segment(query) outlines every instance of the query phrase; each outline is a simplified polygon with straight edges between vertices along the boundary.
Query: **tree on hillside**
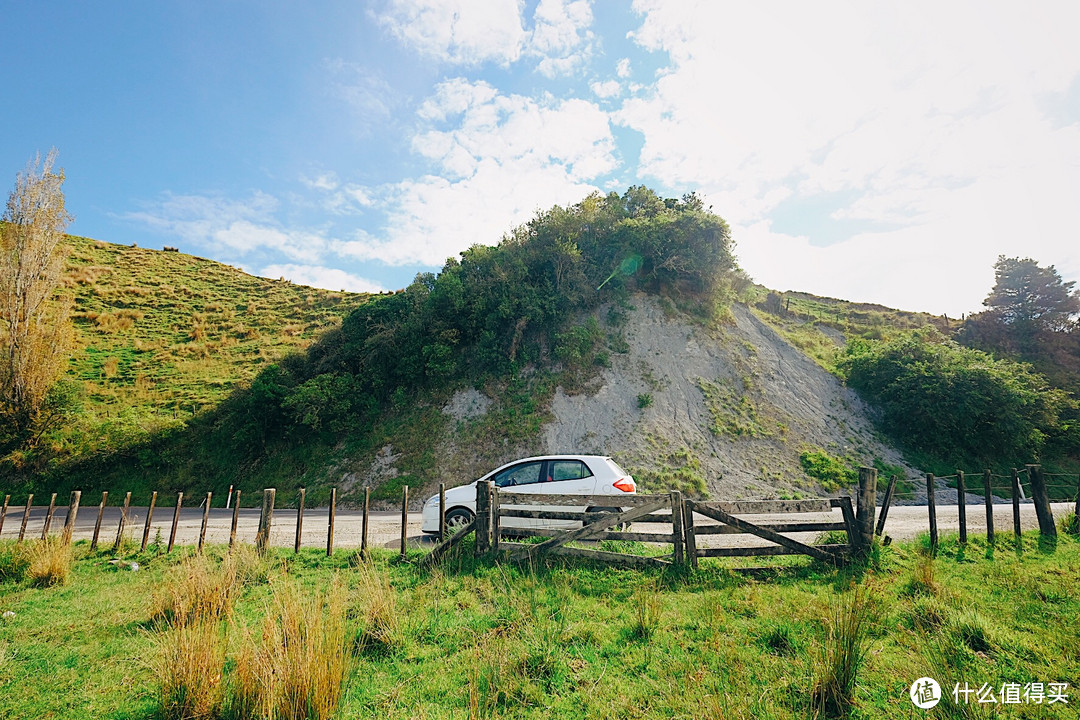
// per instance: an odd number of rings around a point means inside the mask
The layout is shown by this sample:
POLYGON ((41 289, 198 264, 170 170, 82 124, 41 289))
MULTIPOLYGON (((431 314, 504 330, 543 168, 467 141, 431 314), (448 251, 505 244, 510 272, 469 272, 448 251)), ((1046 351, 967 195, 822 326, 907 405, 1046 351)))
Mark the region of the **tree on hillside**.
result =
POLYGON ((1008 258, 1000 255, 995 265, 995 285, 983 304, 1005 325, 1010 327, 1019 335, 1030 335, 1040 331, 1063 332, 1073 328, 1075 315, 1080 312, 1080 299, 1073 290, 1075 282, 1064 282, 1054 266, 1041 267, 1032 258, 1008 258))
POLYGON ((0 223, 0 412, 7 427, 17 434, 23 433, 39 421, 50 390, 61 373, 68 357, 72 335, 66 305, 54 301, 66 252, 62 243, 71 217, 66 210, 62 187, 65 177, 63 169, 53 171, 57 153, 53 148, 42 163, 39 155, 18 177, 0 223))

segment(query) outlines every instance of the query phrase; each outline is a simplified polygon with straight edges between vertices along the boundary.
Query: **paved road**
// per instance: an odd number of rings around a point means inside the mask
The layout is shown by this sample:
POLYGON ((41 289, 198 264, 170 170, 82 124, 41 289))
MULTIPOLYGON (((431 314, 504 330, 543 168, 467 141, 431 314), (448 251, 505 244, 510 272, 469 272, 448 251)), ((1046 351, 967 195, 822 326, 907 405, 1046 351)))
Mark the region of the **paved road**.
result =
MULTIPOLYGON (((910 539, 928 530, 927 506, 897 506, 890 509, 885 530, 894 539, 910 539)), ((369 543, 374 547, 400 548, 400 512, 372 511, 369 520, 369 543)), ((335 548, 359 547, 362 531, 362 516, 360 512, 338 509, 335 523, 335 548)), ((328 508, 307 508, 304 513, 302 547, 326 547, 328 508)), ((272 545, 291 547, 295 540, 296 510, 278 509, 274 515, 271 536, 272 545)), ((214 544, 228 543, 232 511, 222 508, 211 508, 206 542, 214 544)), ((202 512, 198 507, 182 508, 176 543, 196 544, 202 520, 202 512)), ((253 543, 258 527, 259 509, 241 509, 238 525, 238 542, 253 543)), ((756 538, 739 534, 699 537, 699 546, 743 546, 766 544, 756 538)), ((158 506, 154 511, 149 538, 151 544, 159 530, 164 543, 168 541, 174 508, 158 506)), ((91 539, 97 517, 97 505, 80 507, 75 530, 75 539, 91 539)), ((98 544, 109 545, 116 540, 121 508, 109 507, 105 511, 98 544)), ((958 511, 956 505, 938 505, 937 515, 940 534, 959 530, 958 511)), ((430 546, 433 542, 420 531, 420 513, 408 513, 407 540, 410 546, 430 546)), ((969 535, 985 534, 985 506, 972 504, 966 508, 969 535)), ((1004 535, 1012 532, 1012 504, 994 504, 995 532, 1004 535)), ((0 537, 7 539, 18 537, 24 508, 10 506, 0 537)), ((132 507, 126 531, 137 542, 141 541, 146 515, 146 507, 132 507)), ((27 526, 26 537, 40 537, 47 507, 33 507, 27 526)), ((1029 502, 1020 505, 1023 530, 1037 529, 1038 525, 1033 505, 1029 502)), ((831 513, 808 514, 799 516, 804 521, 841 521, 840 511, 836 509, 831 513)), ((59 533, 64 524, 67 509, 65 505, 56 509, 49 533, 59 533)), ((1054 503, 1053 510, 1056 520, 1073 510, 1072 503, 1054 503)), ((758 515, 747 519, 768 523, 791 518, 783 515, 758 515)), ((662 532, 662 527, 655 525, 634 527, 642 532, 662 532)), ((813 540, 815 533, 791 535, 803 541, 813 540)))

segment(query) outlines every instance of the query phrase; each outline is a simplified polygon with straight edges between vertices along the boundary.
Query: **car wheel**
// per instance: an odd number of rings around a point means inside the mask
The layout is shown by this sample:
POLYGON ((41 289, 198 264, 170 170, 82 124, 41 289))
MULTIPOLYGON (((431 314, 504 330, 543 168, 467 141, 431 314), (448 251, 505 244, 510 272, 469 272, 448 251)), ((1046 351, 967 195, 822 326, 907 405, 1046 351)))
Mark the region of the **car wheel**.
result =
POLYGON ((474 519, 474 513, 466 508, 457 507, 447 512, 445 518, 445 523, 448 535, 452 535, 458 532, 474 519))
MULTIPOLYGON (((591 507, 586 509, 587 513, 595 514, 594 518, 586 520, 586 524, 599 520, 601 514, 620 513, 624 512, 621 508, 611 507, 591 507)), ((629 523, 620 523, 608 529, 612 531, 626 531, 629 526, 629 523)))

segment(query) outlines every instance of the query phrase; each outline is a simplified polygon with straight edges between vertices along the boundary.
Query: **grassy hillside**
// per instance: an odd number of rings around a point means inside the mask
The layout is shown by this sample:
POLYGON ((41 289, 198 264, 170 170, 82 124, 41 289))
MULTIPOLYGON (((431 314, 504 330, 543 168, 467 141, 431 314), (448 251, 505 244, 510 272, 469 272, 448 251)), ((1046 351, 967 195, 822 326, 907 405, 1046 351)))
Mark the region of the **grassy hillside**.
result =
POLYGON ((72 406, 64 423, 50 431, 32 452, 19 452, 6 459, 3 470, 10 477, 22 477, 77 457, 107 453, 165 431, 184 427, 194 415, 216 407, 229 393, 290 352, 304 351, 322 331, 339 325, 343 316, 367 300, 367 295, 327 291, 249 275, 230 266, 185 254, 119 245, 78 237, 68 238, 71 251, 63 281, 63 292, 71 298, 76 345, 65 380, 71 390, 72 406))
MULTIPOLYGON (((962 550, 954 537, 944 538, 936 560, 920 542, 887 546, 869 572, 838 571, 795 559, 799 568, 757 581, 731 574, 720 562, 703 560, 698 572, 631 570, 569 562, 524 569, 461 556, 427 572, 377 549, 370 564, 350 553, 276 552, 264 561, 247 548, 239 560, 212 546, 207 563, 183 559, 191 550, 121 554, 119 564, 77 542, 73 569, 66 585, 40 588, 20 572, 13 542, 0 543, 0 714, 6 718, 156 718, 166 684, 176 682, 207 701, 208 714, 244 695, 244 651, 288 619, 317 628, 292 650, 327 647, 309 667, 299 658, 281 665, 293 674, 310 667, 319 679, 344 663, 343 693, 335 717, 426 718, 807 718, 922 718, 907 695, 914 680, 928 675, 938 680, 946 695, 929 717, 1074 718, 1080 672, 1080 627, 1073 620, 1080 609, 1080 543, 1063 535, 1053 553, 1035 551, 1030 535, 1023 555, 1001 545, 993 553, 976 537, 962 550), (978 704, 956 707, 951 694, 955 683, 977 688, 1008 683, 1067 683, 1068 704, 978 704), (183 599, 208 625, 179 620, 168 612, 183 599), (819 702, 830 677, 838 678, 840 704, 819 702), (177 648, 187 648, 191 663, 176 661, 177 648)), ((270 645, 268 665, 290 648, 270 645)))

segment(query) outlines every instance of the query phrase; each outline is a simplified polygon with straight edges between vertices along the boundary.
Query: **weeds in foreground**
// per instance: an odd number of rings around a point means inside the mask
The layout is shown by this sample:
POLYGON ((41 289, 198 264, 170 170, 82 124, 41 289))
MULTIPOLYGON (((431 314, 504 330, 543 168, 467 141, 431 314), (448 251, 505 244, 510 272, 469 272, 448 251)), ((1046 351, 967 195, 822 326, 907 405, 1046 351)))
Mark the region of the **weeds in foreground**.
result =
POLYGON ((874 617, 868 589, 858 584, 851 593, 840 597, 833 607, 832 615, 827 626, 827 635, 816 660, 814 669, 815 679, 812 691, 812 698, 815 709, 828 717, 847 717, 854 701, 854 692, 859 672, 866 658, 868 647, 868 630, 874 617))
POLYGON ((73 552, 71 544, 63 542, 59 537, 51 536, 43 540, 34 541, 24 546, 27 558, 26 576, 30 578, 32 584, 39 587, 47 587, 66 584, 71 572, 73 561, 73 552))
POLYGON ((186 559, 173 570, 172 576, 154 594, 151 618, 174 626, 185 625, 196 620, 217 620, 228 616, 231 612, 238 588, 238 562, 230 556, 215 567, 215 562, 204 555, 196 555, 186 559))
POLYGON ((661 598, 655 585, 646 585, 636 592, 634 598, 634 617, 630 629, 630 636, 637 640, 646 641, 650 640, 659 628, 662 615, 661 598))
POLYGON ((350 660, 347 636, 345 591, 336 577, 325 593, 303 594, 292 582, 276 587, 271 611, 264 620, 259 641, 246 634, 237 661, 224 717, 242 720, 265 718, 272 720, 324 720, 332 715, 340 702, 350 660))
POLYGON ((225 689, 222 677, 225 660, 226 639, 223 624, 216 619, 196 618, 189 622, 183 621, 171 626, 157 637, 158 651, 154 669, 159 680, 159 717, 163 720, 190 720, 218 717, 225 689))
POLYGON ((359 627, 355 642, 357 651, 378 654, 388 652, 400 643, 400 631, 399 614, 396 607, 396 594, 390 583, 388 571, 384 568, 378 568, 369 560, 363 560, 357 565, 354 613, 359 621, 359 627))

